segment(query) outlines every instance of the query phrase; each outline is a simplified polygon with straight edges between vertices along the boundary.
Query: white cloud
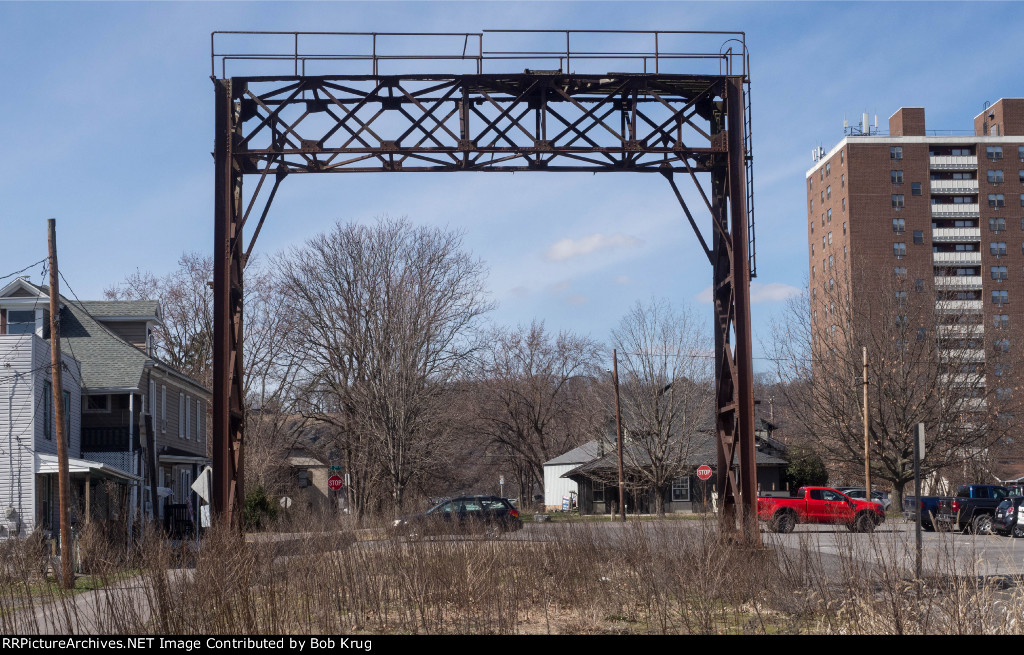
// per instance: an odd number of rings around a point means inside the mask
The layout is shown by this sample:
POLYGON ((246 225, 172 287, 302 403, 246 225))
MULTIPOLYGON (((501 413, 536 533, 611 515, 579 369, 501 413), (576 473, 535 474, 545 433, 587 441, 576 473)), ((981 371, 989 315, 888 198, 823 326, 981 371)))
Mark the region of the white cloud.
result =
POLYGON ((550 261, 562 261, 595 252, 602 249, 637 246, 644 242, 634 237, 620 233, 607 236, 601 233, 595 233, 578 239, 566 238, 558 241, 549 248, 545 254, 545 258, 550 261))
MULTIPOLYGON (((751 284, 751 304, 766 302, 778 302, 798 295, 802 292, 796 287, 782 283, 768 283, 764 284, 753 282, 751 284)), ((713 302, 712 286, 708 286, 696 295, 696 301, 709 304, 713 302)))

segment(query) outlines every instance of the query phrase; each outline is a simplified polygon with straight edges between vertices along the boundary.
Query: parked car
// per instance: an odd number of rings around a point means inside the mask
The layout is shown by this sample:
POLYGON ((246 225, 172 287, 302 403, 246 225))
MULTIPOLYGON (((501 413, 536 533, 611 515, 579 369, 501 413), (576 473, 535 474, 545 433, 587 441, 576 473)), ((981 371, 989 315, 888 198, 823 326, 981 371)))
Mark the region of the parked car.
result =
POLYGON ((936 525, 944 529, 952 529, 954 525, 964 532, 971 532, 975 534, 990 534, 992 527, 992 520, 998 505, 1009 496, 1008 490, 1001 485, 974 484, 960 486, 954 498, 941 500, 934 520, 936 525))
POLYGON ((847 526, 851 531, 864 532, 872 532, 876 526, 885 521, 885 514, 880 503, 856 500, 834 489, 822 487, 803 487, 798 490, 795 498, 759 497, 757 501, 759 519, 767 522, 770 529, 776 532, 785 533, 791 532, 797 523, 841 524, 847 526))
MULTIPOLYGON (((884 511, 888 511, 892 503, 888 493, 876 490, 872 490, 872 500, 882 505, 884 511)), ((854 500, 866 500, 863 487, 847 487, 837 489, 854 500)))
POLYGON ((1024 497, 1018 496, 1012 496, 1003 500, 997 507, 992 520, 992 532, 1006 536, 1012 536, 1016 538, 1024 537, 1024 523, 1020 519, 1020 513, 1024 507, 1024 497))
POLYGON ((523 524, 518 511, 507 499, 495 496, 471 495, 444 500, 425 512, 401 517, 393 521, 393 529, 396 535, 414 539, 430 535, 467 533, 494 536, 502 532, 508 532, 521 529, 523 524))

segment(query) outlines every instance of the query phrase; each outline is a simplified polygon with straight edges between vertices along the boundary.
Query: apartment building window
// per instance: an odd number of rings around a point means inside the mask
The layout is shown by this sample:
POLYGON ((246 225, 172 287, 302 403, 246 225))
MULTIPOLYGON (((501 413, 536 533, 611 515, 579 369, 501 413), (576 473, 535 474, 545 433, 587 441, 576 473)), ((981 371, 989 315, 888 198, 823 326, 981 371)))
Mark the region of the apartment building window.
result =
POLYGON ((845 221, 844 220, 842 227, 844 236, 847 232, 847 225, 845 221))
MULTIPOLYGON (((840 162, 842 166, 844 163, 844 152, 842 149, 840 152, 840 162)), ((1022 158, 1024 158, 1024 155, 1022 155, 1022 158)))
POLYGON ((834 278, 830 278, 829 281, 829 289, 833 289, 834 287, 834 278))
POLYGON ((907 326, 909 322, 908 316, 904 315, 896 315, 896 326, 902 328, 907 326))
POLYGON ((907 291, 897 291, 895 293, 896 303, 898 307, 902 307, 906 306, 907 296, 907 291))
POLYGON ((899 209, 905 207, 904 194, 892 194, 891 199, 892 207, 899 209))
POLYGON ((832 213, 831 209, 828 209, 826 213, 827 217, 827 222, 830 223, 831 221, 831 217, 832 213))
POLYGON ((995 391, 995 397, 997 401, 1006 401, 1010 399, 1013 391, 1009 388, 997 388, 995 391))
POLYGON ((997 183, 1002 183, 1004 180, 1003 170, 987 170, 987 181, 994 184, 997 183))
POLYGON ((822 213, 821 216, 821 224, 823 228, 825 225, 825 213, 822 213))
POLYGON ((897 233, 902 233, 905 229, 905 219, 899 218, 893 218, 892 221, 893 227, 893 231, 897 233))
POLYGON ((827 239, 829 245, 832 245, 833 242, 832 231, 828 232, 827 239))
POLYGON ((178 414, 178 437, 183 439, 184 435, 185 424, 184 417, 184 394, 179 391, 178 414))
MULTIPOLYGON (((841 188, 845 188, 845 174, 842 174, 841 177, 841 188)), ((1024 173, 1024 171, 1021 172, 1024 173)))
POLYGON ((912 196, 922 196, 922 183, 918 182, 914 182, 916 183, 912 183, 912 196))
POLYGON ((1008 290, 992 290, 992 303, 1000 306, 1008 304, 1008 290))
POLYGON ((812 271, 811 269, 812 275, 812 280, 815 276, 815 268, 816 267, 812 266, 812 271))
MULTIPOLYGON (((810 231, 810 235, 811 233, 813 236, 814 230, 814 223, 812 220, 809 224, 810 231)), ((1022 224, 1022 228, 1024 228, 1024 224, 1022 224)))
POLYGON ((902 280, 906 279, 907 273, 907 269, 904 267, 894 267, 894 273, 896 278, 902 280))
POLYGON ((1006 242, 990 242, 990 254, 997 257, 1001 257, 1006 255, 1006 242))
POLYGON ((1024 161, 1024 146, 1018 146, 1018 156, 1020 160, 1024 161))
POLYGON ((1003 376, 1009 372, 1009 365, 1004 363, 997 363, 994 367, 994 376, 1003 376))
POLYGON ((831 197, 831 187, 830 185, 826 187, 826 198, 830 199, 831 197))
POLYGON ((842 211, 845 212, 846 208, 846 198, 842 198, 841 201, 842 207, 842 211))
POLYGON ((811 243, 811 253, 813 257, 815 254, 815 244, 813 243, 811 243))
POLYGON ((903 182, 903 170, 891 170, 890 175, 891 183, 895 185, 902 184, 903 182))
POLYGON ((1020 203, 1021 207, 1024 207, 1024 194, 1020 194, 1020 203))
POLYGON ((906 242, 894 242, 893 247, 895 257, 902 259, 906 254, 906 242))
POLYGON ((847 258, 847 246, 844 245, 844 260, 848 259, 847 258))
POLYGON ((1001 338, 994 341, 994 350, 997 352, 1008 352, 1010 348, 1010 342, 1009 338, 1001 338))
POLYGON ((903 156, 902 146, 890 146, 890 158, 894 160, 902 160, 903 156))
POLYGON ((991 160, 1000 160, 1003 158, 1002 147, 1000 146, 986 146, 986 157, 991 160))
POLYGON ((923 231, 919 230, 915 230, 913 233, 913 242, 916 244, 923 244, 923 231))
POLYGON ((1020 169, 1022 170, 1019 170, 1019 181, 1022 183, 1024 183, 1024 169, 1020 169))
POLYGON ((809 201, 809 211, 813 211, 814 207, 813 203, 813 199, 812 197, 809 201))
POLYGON ((829 255, 828 260, 828 266, 829 270, 832 270, 834 266, 834 257, 831 255, 829 255))
POLYGON ((1005 224, 1005 218, 989 218, 989 226, 990 230, 997 233, 1002 231, 1006 229, 1005 224))
POLYGON ((825 195, 824 191, 821 191, 820 194, 820 199, 822 204, 824 204, 825 200, 825 195))
POLYGON ((914 287, 916 292, 920 292, 924 291, 924 279, 915 279, 914 287))
POLYGON ((1009 327, 1009 316, 1006 314, 995 314, 994 317, 994 327, 1002 329, 1009 327))
POLYGON ((991 266, 990 269, 991 278, 994 280, 1006 280, 1008 276, 1007 273, 1007 266, 991 266))

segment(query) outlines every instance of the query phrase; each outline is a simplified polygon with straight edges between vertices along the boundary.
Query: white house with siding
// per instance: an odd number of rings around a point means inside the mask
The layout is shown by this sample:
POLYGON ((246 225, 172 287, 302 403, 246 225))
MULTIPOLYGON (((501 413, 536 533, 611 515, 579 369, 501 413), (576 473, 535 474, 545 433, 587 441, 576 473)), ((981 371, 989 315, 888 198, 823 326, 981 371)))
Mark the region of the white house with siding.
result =
POLYGON ((595 441, 591 441, 544 463, 544 500, 545 510, 549 511, 556 510, 562 507, 562 498, 578 492, 578 482, 560 476, 581 465, 597 459, 605 454, 609 447, 607 443, 595 441))

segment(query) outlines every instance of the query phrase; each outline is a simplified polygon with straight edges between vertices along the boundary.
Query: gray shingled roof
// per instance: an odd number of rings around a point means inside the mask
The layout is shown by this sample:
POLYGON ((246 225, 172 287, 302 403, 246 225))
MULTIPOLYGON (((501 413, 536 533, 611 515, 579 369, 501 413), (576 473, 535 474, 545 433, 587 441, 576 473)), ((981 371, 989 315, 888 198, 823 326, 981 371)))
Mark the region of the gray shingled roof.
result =
MULTIPOLYGON (((714 435, 706 434, 701 434, 694 437, 687 463, 688 466, 699 466, 705 463, 713 468, 717 465, 717 455, 714 435)), ((584 463, 560 476, 566 478, 578 475, 586 475, 592 472, 617 469, 618 463, 617 452, 613 451, 603 457, 584 463)), ((648 459, 646 453, 635 446, 627 443, 623 448, 627 450, 624 459, 633 464, 643 466, 648 459)), ((783 466, 789 463, 785 460, 759 451, 756 455, 756 464, 760 466, 783 466)))
POLYGON ((83 309, 96 318, 132 317, 142 320, 158 317, 159 305, 158 301, 152 300, 141 300, 139 301, 83 301, 79 303, 83 309))
POLYGON ((544 466, 553 465, 580 464, 596 459, 601 455, 600 446, 597 441, 591 441, 582 445, 548 461, 544 462, 544 466))

